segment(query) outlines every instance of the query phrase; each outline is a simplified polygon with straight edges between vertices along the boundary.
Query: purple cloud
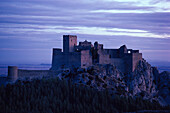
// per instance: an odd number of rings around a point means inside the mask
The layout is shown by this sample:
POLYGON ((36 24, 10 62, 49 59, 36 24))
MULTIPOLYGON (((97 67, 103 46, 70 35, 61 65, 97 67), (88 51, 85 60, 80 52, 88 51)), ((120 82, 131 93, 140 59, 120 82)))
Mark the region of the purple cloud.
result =
MULTIPOLYGON (((47 1, 43 0, 31 0, 27 1, 17 0, 14 1, 10 0, 1 0, 0 3, 0 53, 8 55, 10 54, 4 52, 3 48, 14 48, 14 53, 17 48, 27 48, 35 50, 38 50, 42 48, 46 49, 50 49, 53 47, 62 47, 62 34, 74 34, 78 35, 80 41, 87 39, 92 41, 99 40, 99 42, 104 43, 106 48, 114 48, 118 47, 123 44, 127 44, 129 48, 139 49, 143 51, 146 57, 150 56, 157 59, 162 59, 161 55, 155 56, 156 52, 162 50, 162 54, 165 53, 164 60, 170 60, 169 56, 170 30, 170 12, 168 8, 162 9, 163 8, 156 5, 137 5, 134 1, 129 2, 105 1, 83 1, 77 0, 73 1, 63 0, 51 0, 47 1), (154 52, 149 53, 149 51, 154 50, 154 52), (115 12, 106 12, 111 10, 115 12), (96 11, 101 11, 102 12, 93 12, 96 11), (140 31, 139 33, 136 31, 140 31)), ((149 4, 159 4, 159 2, 154 0, 149 4)), ((8 57, 1 56, 1 61, 6 59, 6 61, 8 57)), ((45 55, 42 51, 39 55, 45 55)), ((169 3, 169 1, 167 0, 162 1, 169 3)), ((22 55, 22 52, 18 53, 22 55)), ((49 51, 49 57, 51 54, 49 51)))

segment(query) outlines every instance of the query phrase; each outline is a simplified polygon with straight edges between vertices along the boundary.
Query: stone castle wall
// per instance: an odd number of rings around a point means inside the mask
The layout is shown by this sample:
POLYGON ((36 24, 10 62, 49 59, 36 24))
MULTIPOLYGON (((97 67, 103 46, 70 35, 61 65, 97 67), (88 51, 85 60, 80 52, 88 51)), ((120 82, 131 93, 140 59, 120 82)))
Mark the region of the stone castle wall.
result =
POLYGON ((52 62, 52 66, 53 70, 57 69, 59 66, 67 64, 65 63, 67 59, 68 60, 69 59, 64 58, 66 57, 62 55, 64 54, 60 51, 62 50, 54 49, 53 50, 52 62))
POLYGON ((63 38, 63 52, 74 52, 74 46, 78 45, 77 44, 77 36, 68 35, 64 35, 63 38))
POLYGON ((142 53, 128 53, 126 54, 125 54, 123 58, 124 62, 125 68, 124 72, 129 73, 134 71, 139 61, 142 60, 142 53))
POLYGON ((132 61, 132 54, 127 54, 129 53, 125 54, 124 58, 123 56, 124 63, 125 69, 124 67, 124 72, 128 73, 132 72, 132 66, 133 68, 132 64, 133 66, 132 61))
POLYGON ((119 58, 111 58, 110 61, 110 63, 116 67, 119 71, 124 72, 125 70, 125 64, 123 59, 119 58))
POLYGON ((18 78, 22 78, 21 79, 26 77, 27 79, 27 77, 30 78, 35 78, 46 77, 52 75, 52 72, 48 70, 26 70, 18 69, 18 78))
POLYGON ((139 50, 137 50, 127 49, 126 45, 121 46, 119 49, 105 49, 103 48, 103 44, 100 44, 97 42, 94 43, 94 46, 89 42, 87 40, 83 42, 80 42, 78 46, 77 43, 77 36, 71 35, 64 35, 63 38, 63 51, 62 53, 62 49, 55 48, 53 49, 52 62, 52 66, 50 70, 19 70, 15 67, 13 66, 8 68, 9 70, 8 78, 12 79, 16 79, 18 77, 35 77, 48 76, 54 73, 51 71, 55 71, 61 68, 79 67, 84 68, 91 66, 94 64, 112 64, 117 67, 117 69, 124 73, 129 73, 133 72, 137 65, 140 60, 142 60, 142 53, 139 53, 139 50))
POLYGON ((142 60, 142 53, 133 53, 132 59, 133 63, 132 67, 133 65, 132 70, 133 71, 134 71, 136 67, 140 60, 142 60))
POLYGON ((66 62, 66 66, 67 65, 70 67, 74 67, 72 66, 77 67, 81 67, 81 53, 77 52, 72 52, 64 55, 66 56, 66 59, 68 59, 68 62, 66 62))
POLYGON ((106 51, 108 55, 109 53, 110 57, 111 58, 119 58, 119 50, 117 49, 104 49, 105 53, 106 51))
POLYGON ((16 66, 8 66, 8 78, 7 76, 8 79, 13 81, 17 80, 18 76, 18 67, 16 66))
POLYGON ((64 67, 62 68, 66 67, 64 68, 69 67, 74 67, 72 66, 76 67, 80 67, 81 65, 81 53, 77 52, 64 52, 66 53, 59 51, 58 51, 54 49, 53 51, 52 66, 52 70, 55 70, 61 67, 61 68, 64 67))
POLYGON ((52 69, 55 70, 61 67, 74 67, 72 66, 77 67, 87 67, 92 65, 92 55, 91 55, 89 50, 84 50, 80 52, 70 52, 66 53, 59 51, 58 51, 54 49, 53 52, 52 65, 52 69))
POLYGON ((92 55, 91 55, 89 50, 84 50, 82 51, 81 52, 81 67, 85 67, 84 68, 92 65, 92 55))
POLYGON ((92 65, 96 63, 103 64, 112 64, 118 68, 121 72, 129 73, 134 71, 135 68, 139 61, 140 60, 142 59, 142 54, 137 50, 127 49, 126 45, 121 46, 119 49, 103 49, 103 45, 96 42, 94 44, 94 48, 83 48, 92 44, 91 43, 91 42, 86 41, 82 42, 81 41, 78 47, 77 44, 77 36, 65 35, 63 37, 63 47, 64 51, 62 53, 61 49, 54 49, 53 51, 52 70, 56 70, 61 67, 65 68, 70 67, 80 67, 84 68, 92 65), (96 52, 98 53, 94 54, 96 50, 96 52))
POLYGON ((109 64, 110 62, 110 55, 105 52, 106 51, 100 50, 98 51, 99 59, 99 64, 109 64))
POLYGON ((56 75, 60 72, 59 71, 49 70, 30 70, 18 69, 18 67, 16 66, 8 66, 8 75, 7 77, 9 81, 16 81, 18 79, 27 79, 38 78, 47 77, 51 76, 56 75))

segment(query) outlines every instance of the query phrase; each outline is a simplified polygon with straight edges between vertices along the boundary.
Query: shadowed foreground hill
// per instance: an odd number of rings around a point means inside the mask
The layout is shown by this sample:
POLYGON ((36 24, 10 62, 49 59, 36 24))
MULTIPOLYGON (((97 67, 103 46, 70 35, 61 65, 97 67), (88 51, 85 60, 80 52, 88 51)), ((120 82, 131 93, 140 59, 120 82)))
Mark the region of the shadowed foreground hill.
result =
POLYGON ((144 100, 141 98, 132 99, 131 97, 122 97, 115 95, 110 95, 107 90, 101 91, 97 91, 96 89, 85 86, 78 85, 78 86, 73 84, 70 82, 62 81, 56 78, 51 78, 53 79, 47 79, 28 81, 19 81, 12 85, 8 84, 7 86, 1 86, 0 89, 0 112, 5 113, 57 113, 61 112, 68 113, 93 113, 104 112, 102 113, 119 112, 133 111, 144 110, 161 110, 170 109, 169 107, 161 107, 158 103, 153 101, 152 104, 150 101, 144 100))

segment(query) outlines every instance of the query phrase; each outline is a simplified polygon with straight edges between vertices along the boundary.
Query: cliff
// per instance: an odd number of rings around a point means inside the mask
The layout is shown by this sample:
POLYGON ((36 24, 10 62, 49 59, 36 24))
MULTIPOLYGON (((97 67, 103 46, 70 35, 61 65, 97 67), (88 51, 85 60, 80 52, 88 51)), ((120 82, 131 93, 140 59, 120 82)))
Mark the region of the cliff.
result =
POLYGON ((72 81, 74 83, 78 85, 85 85, 96 89, 100 91, 106 89, 110 92, 111 96, 113 94, 124 96, 141 97, 145 99, 153 101, 154 100, 158 101, 162 105, 170 105, 170 90, 169 92, 170 87, 169 82, 170 84, 170 74, 169 72, 165 72, 159 73, 158 69, 155 67, 153 67, 143 59, 138 63, 138 64, 135 69, 135 71, 127 75, 125 75, 117 70, 115 66, 109 64, 107 65, 97 65, 91 66, 85 69, 79 68, 67 69, 60 71, 62 72, 56 75, 56 76, 60 78, 62 80, 72 81))
POLYGON ((159 73, 158 69, 155 67, 153 67, 148 63, 144 60, 140 61, 137 67, 133 73, 132 73, 128 79, 129 80, 128 85, 129 88, 131 93, 134 95, 139 95, 143 97, 145 100, 145 98, 147 99, 156 100, 160 102, 160 104, 165 105, 170 105, 170 73, 165 71, 161 73, 159 73))

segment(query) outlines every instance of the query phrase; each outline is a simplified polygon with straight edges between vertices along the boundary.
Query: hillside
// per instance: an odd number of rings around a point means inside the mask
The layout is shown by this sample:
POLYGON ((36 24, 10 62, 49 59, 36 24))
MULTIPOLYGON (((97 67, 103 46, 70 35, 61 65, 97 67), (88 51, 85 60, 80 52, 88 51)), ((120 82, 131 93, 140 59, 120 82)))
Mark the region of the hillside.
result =
POLYGON ((5 113, 18 112, 27 112, 31 113, 38 112, 47 112, 51 113, 60 112, 76 112, 80 113, 95 112, 130 112, 142 110, 165 110, 159 112, 168 112, 170 103, 170 85, 169 87, 170 79, 170 73, 165 71, 160 74, 157 68, 153 67, 143 59, 139 63, 133 73, 125 74, 121 73, 115 66, 109 64, 107 65, 94 65, 84 69, 82 68, 74 68, 62 69, 53 75, 48 78, 38 79, 29 80, 27 77, 25 81, 23 78, 21 82, 19 79, 16 83, 0 87, 0 107, 1 111, 5 113))
POLYGON ((170 108, 161 106, 155 101, 151 102, 147 100, 143 100, 142 98, 122 97, 118 95, 113 95, 111 96, 109 92, 106 90, 101 91, 97 91, 96 89, 80 85, 76 85, 71 83, 71 82, 62 81, 57 78, 53 78, 51 79, 47 79, 28 81, 19 81, 12 85, 8 84, 6 87, 2 86, 0 88, 0 108, 1 112, 6 113, 60 113, 58 112, 67 113, 99 113, 122 112, 129 112, 143 110, 170 110, 170 108))
POLYGON ((123 96, 142 97, 143 99, 152 100, 158 101, 162 106, 170 105, 170 89, 169 91, 170 85, 169 87, 170 79, 170 73, 165 71, 166 72, 159 73, 158 69, 154 67, 153 67, 143 59, 143 60, 140 61, 135 70, 133 73, 126 74, 126 75, 117 70, 115 66, 109 64, 107 65, 97 65, 91 66, 85 69, 77 68, 70 69, 66 69, 62 70, 63 71, 56 75, 61 80, 71 81, 76 84, 81 84, 87 86, 89 86, 100 91, 107 89, 111 95, 115 94, 123 96))

